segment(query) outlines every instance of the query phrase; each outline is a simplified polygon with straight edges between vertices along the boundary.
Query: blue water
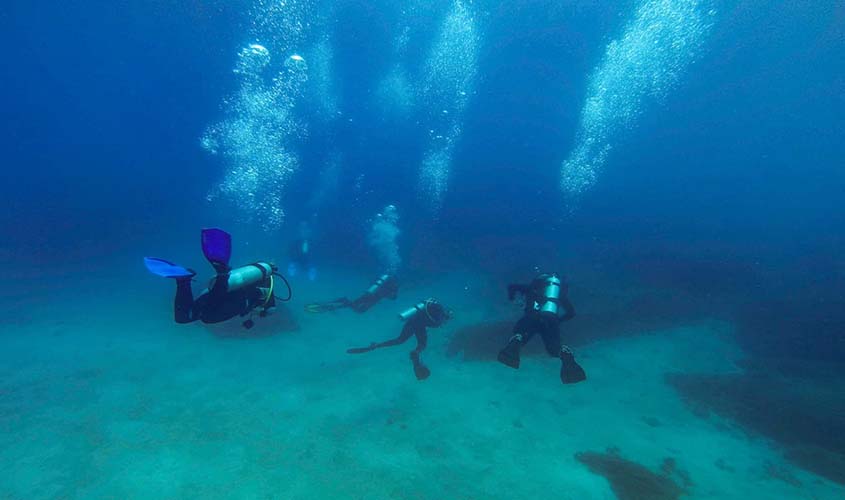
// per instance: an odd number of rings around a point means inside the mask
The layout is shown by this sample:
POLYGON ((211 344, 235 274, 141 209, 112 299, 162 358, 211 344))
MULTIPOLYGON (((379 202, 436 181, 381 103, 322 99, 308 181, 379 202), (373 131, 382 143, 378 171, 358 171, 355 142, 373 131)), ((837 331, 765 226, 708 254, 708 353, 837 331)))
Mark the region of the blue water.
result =
POLYGON ((845 172, 845 7, 838 1, 770 2, 755 0, 493 1, 340 1, 13 2, 0 9, 2 68, 0 256, 8 275, 0 291, 0 479, 0 498, 192 498, 195 492, 226 498, 548 498, 569 492, 588 498, 841 498, 844 477, 845 436, 845 172), (290 278, 295 296, 279 316, 246 333, 238 324, 217 328, 172 324, 171 285, 144 272, 141 257, 155 254, 210 275, 199 248, 199 229, 223 226, 234 235, 235 261, 271 259, 285 272, 298 241, 307 235, 313 256, 290 278), (587 365, 588 381, 573 388, 560 386, 554 360, 532 358, 515 374, 494 361, 520 311, 507 304, 503 287, 550 269, 567 275, 578 316, 561 330, 587 365), (440 297, 459 313, 426 350, 433 377, 418 383, 402 351, 350 361, 344 349, 396 334, 395 313, 428 295, 440 297), (401 296, 365 315, 305 313, 303 304, 361 291, 384 270, 399 274, 401 296), (652 490, 631 491, 639 466, 653 474, 652 490), (518 479, 539 469, 550 490, 518 479), (628 400, 626 382, 641 396, 628 400))

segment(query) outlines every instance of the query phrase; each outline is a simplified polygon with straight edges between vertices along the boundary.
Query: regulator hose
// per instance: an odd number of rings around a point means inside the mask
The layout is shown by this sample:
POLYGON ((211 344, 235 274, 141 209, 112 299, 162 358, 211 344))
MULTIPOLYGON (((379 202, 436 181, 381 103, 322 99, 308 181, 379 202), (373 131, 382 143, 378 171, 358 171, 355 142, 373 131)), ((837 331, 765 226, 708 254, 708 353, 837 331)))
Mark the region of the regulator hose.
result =
POLYGON ((277 272, 273 271, 272 276, 276 276, 280 278, 285 284, 287 288, 288 292, 288 296, 284 299, 280 299, 277 297, 275 298, 281 302, 287 302, 291 300, 292 296, 292 289, 289 283, 285 277, 281 274, 277 272))

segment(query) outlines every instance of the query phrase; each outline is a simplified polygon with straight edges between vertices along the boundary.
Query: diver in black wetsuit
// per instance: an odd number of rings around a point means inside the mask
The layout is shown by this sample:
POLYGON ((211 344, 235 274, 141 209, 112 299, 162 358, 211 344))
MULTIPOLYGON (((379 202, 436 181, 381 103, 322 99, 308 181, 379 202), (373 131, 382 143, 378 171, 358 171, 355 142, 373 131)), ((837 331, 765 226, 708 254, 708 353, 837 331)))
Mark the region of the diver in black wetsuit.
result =
POLYGON ((499 352, 498 361, 518 370, 520 362, 520 348, 524 345, 536 334, 540 334, 547 352, 552 356, 560 358, 562 362, 560 377, 564 384, 579 383, 587 378, 583 368, 575 361, 573 351, 561 342, 559 327, 560 323, 572 319, 575 315, 575 310, 568 298, 568 287, 560 281, 556 273, 539 275, 528 285, 512 284, 508 286, 508 297, 512 302, 518 292, 525 296, 525 313, 514 326, 513 335, 505 348, 499 352), (560 314, 561 309, 565 310, 564 315, 560 314))
POLYGON ((367 352, 380 348, 401 345, 415 335, 417 344, 414 350, 410 352, 410 358, 412 362, 415 375, 418 380, 423 380, 429 377, 431 371, 421 362, 420 355, 427 345, 427 328, 436 328, 441 326, 452 317, 452 313, 434 299, 430 298, 399 314, 399 318, 406 322, 397 338, 379 343, 372 343, 367 347, 351 348, 346 351, 350 354, 358 354, 367 352))
POLYGON ((362 313, 368 310, 381 300, 385 298, 389 298, 394 301, 397 297, 399 288, 397 279, 393 275, 384 274, 375 282, 361 295, 355 299, 351 300, 346 297, 342 297, 329 302, 319 303, 312 303, 305 306, 306 311, 313 313, 331 311, 343 308, 349 308, 358 313, 362 313))
MULTIPOLYGON (((176 279, 176 294, 174 304, 174 316, 177 323, 183 324, 199 320, 205 323, 219 323, 239 316, 243 317, 259 309, 259 316, 263 317, 276 306, 276 298, 274 292, 276 282, 275 277, 281 278, 287 284, 274 265, 266 262, 259 262, 232 269, 228 265, 231 252, 231 236, 220 229, 205 229, 202 233, 203 252, 217 273, 207 288, 194 300, 191 282, 196 274, 193 270, 182 267, 162 259, 148 257, 144 259, 148 270, 154 274, 176 279)), ((245 328, 251 328, 254 324, 251 318, 242 323, 245 328)), ((282 301, 290 300, 290 289, 288 285, 289 296, 282 301)))
MULTIPOLYGON (((228 274, 218 274, 213 280, 213 284, 194 300, 191 282, 192 276, 175 278, 177 287, 174 305, 174 314, 176 323, 184 324, 199 320, 205 323, 219 323, 233 318, 237 316, 245 316, 259 308, 259 316, 264 317, 276 304, 276 300, 271 291, 270 275, 256 284, 233 290, 228 289, 228 274)), ((248 319, 243 323, 247 329, 253 326, 252 320, 248 319)))

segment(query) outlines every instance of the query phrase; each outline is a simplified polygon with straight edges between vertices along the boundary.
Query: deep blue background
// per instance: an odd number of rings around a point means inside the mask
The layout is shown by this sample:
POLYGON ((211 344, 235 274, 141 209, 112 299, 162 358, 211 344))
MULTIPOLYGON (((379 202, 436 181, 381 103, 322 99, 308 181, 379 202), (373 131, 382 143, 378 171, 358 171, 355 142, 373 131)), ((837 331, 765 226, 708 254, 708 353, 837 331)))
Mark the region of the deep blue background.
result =
MULTIPOLYGON (((425 124, 385 122, 370 95, 391 63, 386 58, 397 32, 395 2, 338 1, 331 11, 340 106, 351 121, 311 132, 312 141, 303 145, 304 166, 286 197, 292 223, 308 215, 304 209, 329 144, 345 156, 341 193, 322 210, 319 225, 323 240, 344 242, 345 255, 327 256, 349 261, 369 259, 361 230, 367 218, 387 202, 398 203, 403 215, 403 246, 409 269, 433 270, 471 263, 490 273, 525 272, 536 264, 566 267, 563 257, 593 265, 616 277, 696 291, 705 299, 721 296, 761 350, 777 352, 799 348, 807 356, 835 358, 845 355, 843 299, 845 232, 845 105, 842 56, 845 51, 845 6, 835 0, 810 2, 716 1, 717 22, 704 54, 662 106, 650 106, 635 129, 620 140, 597 184, 570 216, 558 185, 560 163, 571 149, 589 73, 629 15, 635 2, 574 2, 570 9, 553 1, 477 2, 482 40, 477 89, 469 103, 444 208, 435 222, 416 193, 417 170, 425 145, 425 124), (351 191, 354 178, 366 174, 366 197, 351 191)), ((203 198, 222 175, 223 164, 198 147, 203 128, 221 118, 220 101, 236 87, 231 71, 237 50, 246 43, 248 2, 208 1, 13 2, 0 10, 3 43, 0 133, 3 167, 0 257, 21 265, 96 267, 98 261, 148 248, 153 241, 188 233, 227 217, 203 198)), ((417 72, 440 20, 435 16, 418 19, 407 67, 417 72)), ((286 229, 267 238, 284 239, 286 229)))

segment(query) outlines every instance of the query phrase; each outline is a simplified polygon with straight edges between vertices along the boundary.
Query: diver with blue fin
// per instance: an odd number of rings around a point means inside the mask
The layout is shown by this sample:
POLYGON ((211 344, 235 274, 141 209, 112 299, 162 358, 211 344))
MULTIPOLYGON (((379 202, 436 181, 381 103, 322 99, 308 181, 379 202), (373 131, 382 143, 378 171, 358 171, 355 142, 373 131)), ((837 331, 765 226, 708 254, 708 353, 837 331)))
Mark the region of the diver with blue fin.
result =
POLYGON ((237 317, 251 316, 243 322, 243 326, 248 329, 254 325, 251 315, 254 311, 259 310, 259 316, 264 317, 275 307, 277 300, 281 302, 289 301, 292 295, 290 285, 273 264, 266 262, 258 262, 235 268, 230 267, 229 262, 231 255, 231 235, 218 228, 202 229, 201 237, 203 253, 216 272, 216 276, 211 279, 208 287, 195 300, 191 284, 197 272, 162 259, 145 257, 144 261, 148 270, 155 275, 176 279, 176 294, 174 304, 175 322, 182 324, 199 320, 205 323, 218 323, 237 317), (278 299, 274 294, 276 277, 280 278, 287 286, 288 296, 284 299, 278 299))
POLYGON ((517 370, 520 364, 520 349, 536 334, 540 334, 547 352, 553 357, 560 358, 562 363, 560 375, 563 384, 573 384, 586 380, 586 375, 583 369, 575 360, 573 351, 561 342, 559 326, 561 322, 571 320, 575 315, 575 310, 568 298, 568 288, 556 273, 544 274, 539 275, 528 285, 512 284, 508 285, 508 299, 513 302, 517 293, 524 295, 525 301, 524 314, 513 327, 513 334, 506 347, 499 352, 498 361, 517 370), (561 314, 562 308, 566 312, 561 314))
POLYGON ((429 298, 400 313, 398 318, 405 323, 399 336, 393 339, 378 343, 373 342, 368 347, 349 348, 346 353, 353 354, 361 354, 380 348, 394 346, 403 344, 413 336, 416 337, 417 345, 409 354, 417 380, 426 380, 430 375, 430 370, 422 362, 420 358, 421 353, 427 346, 427 328, 438 328, 452 318, 453 313, 433 298, 429 298))
POLYGON ((389 298, 393 300, 397 299, 399 286, 396 277, 388 274, 384 274, 378 279, 362 294, 354 299, 343 297, 327 302, 306 304, 305 310, 309 312, 316 313, 326 312, 344 308, 349 308, 358 313, 362 313, 368 310, 381 300, 385 298, 389 298))

